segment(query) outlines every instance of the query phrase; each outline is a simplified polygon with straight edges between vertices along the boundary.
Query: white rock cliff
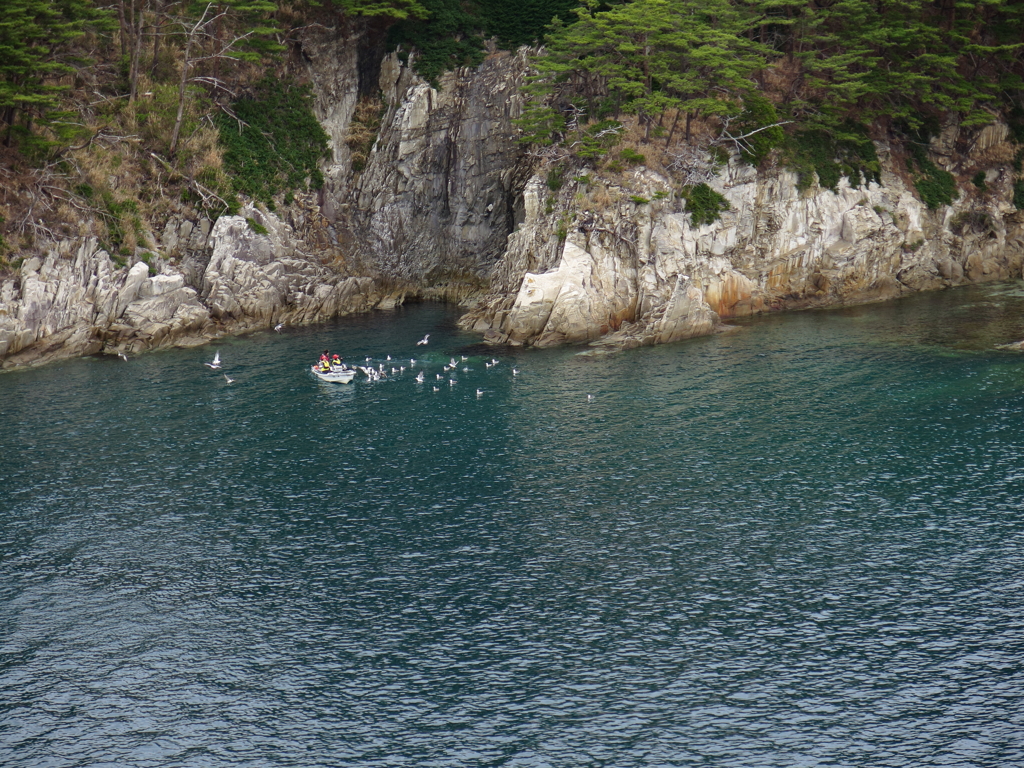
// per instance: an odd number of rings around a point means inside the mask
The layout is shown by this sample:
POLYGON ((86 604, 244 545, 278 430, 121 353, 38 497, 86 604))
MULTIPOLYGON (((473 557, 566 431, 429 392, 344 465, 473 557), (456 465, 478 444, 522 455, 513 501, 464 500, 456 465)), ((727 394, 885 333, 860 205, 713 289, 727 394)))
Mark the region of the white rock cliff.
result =
POLYGON ((462 327, 483 333, 490 342, 541 345, 588 342, 617 347, 667 342, 710 333, 726 319, 772 310, 841 305, 894 298, 909 292, 1020 276, 1024 257, 1024 216, 1013 207, 1010 166, 1015 148, 1006 141, 1006 126, 992 126, 974 140, 975 155, 960 162, 990 165, 986 192, 963 188, 954 205, 927 210, 882 146, 882 182, 853 189, 844 178, 835 192, 816 187, 802 192, 795 174, 776 167, 760 173, 734 159, 709 185, 729 201, 729 209, 715 223, 694 227, 683 201, 675 197, 679 182, 641 168, 606 179, 587 171, 588 184, 575 181, 553 194, 538 174, 525 186, 523 222, 511 236, 503 262, 495 269, 491 294, 462 319, 462 327))

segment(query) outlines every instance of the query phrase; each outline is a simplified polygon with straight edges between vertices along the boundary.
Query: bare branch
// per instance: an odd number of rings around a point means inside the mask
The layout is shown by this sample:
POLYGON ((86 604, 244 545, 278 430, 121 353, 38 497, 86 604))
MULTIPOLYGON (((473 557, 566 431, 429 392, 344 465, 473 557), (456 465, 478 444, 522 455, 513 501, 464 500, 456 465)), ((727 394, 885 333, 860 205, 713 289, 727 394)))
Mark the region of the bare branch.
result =
POLYGON ((743 150, 750 152, 751 146, 746 140, 758 133, 762 131, 788 124, 794 121, 783 121, 760 127, 740 136, 733 136, 729 133, 728 128, 732 118, 727 118, 723 120, 722 135, 711 142, 711 146, 720 146, 723 141, 730 141, 743 150))
POLYGON ((168 161, 154 153, 150 151, 150 156, 160 164, 168 173, 172 179, 176 178, 185 182, 189 188, 202 198, 204 205, 209 206, 212 200, 218 202, 223 210, 227 211, 230 207, 226 201, 211 190, 192 178, 180 172, 171 165, 168 161))
POLYGON ((207 76, 197 76, 189 78, 189 82, 197 82, 207 84, 224 91, 229 94, 232 98, 237 98, 237 94, 231 89, 226 86, 223 81, 218 78, 207 76))
POLYGON ((250 32, 234 38, 230 41, 224 44, 218 52, 204 56, 191 58, 191 62, 193 63, 226 58, 235 58, 228 54, 236 44, 250 37, 252 33, 250 32))
POLYGON ((677 151, 668 153, 673 159, 666 168, 681 174, 684 186, 693 186, 703 183, 707 183, 717 175, 718 165, 712 156, 707 150, 685 144, 677 151))
POLYGON ((137 135, 131 135, 121 136, 114 134, 105 133, 99 131, 88 139, 85 143, 75 146, 68 147, 66 151, 76 151, 87 148, 95 141, 102 141, 110 143, 118 143, 122 142, 135 143, 139 143, 142 139, 137 135))
POLYGON ((218 104, 221 110, 237 122, 239 134, 241 134, 243 127, 250 127, 250 124, 240 118, 228 105, 218 104))

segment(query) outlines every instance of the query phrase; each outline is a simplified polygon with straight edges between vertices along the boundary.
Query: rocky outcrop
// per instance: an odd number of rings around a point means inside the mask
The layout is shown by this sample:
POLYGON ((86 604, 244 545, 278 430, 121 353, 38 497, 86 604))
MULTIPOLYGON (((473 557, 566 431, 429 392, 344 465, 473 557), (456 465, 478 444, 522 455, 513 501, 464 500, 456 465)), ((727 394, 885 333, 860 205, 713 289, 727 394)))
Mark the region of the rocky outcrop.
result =
POLYGON ((249 207, 241 216, 220 217, 206 238, 203 225, 180 221, 169 223, 160 253, 192 253, 175 265, 170 258, 151 257, 151 265, 139 260, 130 268, 118 266, 94 238, 57 244, 44 256, 25 260, 16 276, 0 282, 0 360, 3 368, 39 364, 63 358, 102 353, 135 353, 170 346, 195 346, 220 336, 270 327, 279 322, 298 324, 320 321, 373 307, 379 300, 372 279, 346 276, 306 250, 290 228, 274 216, 249 207), (201 264, 197 287, 191 285, 201 264), (205 248, 208 256, 195 256, 205 248))
MULTIPOLYGON (((495 271, 490 295, 461 320, 463 327, 482 333, 493 343, 544 345, 588 342, 615 347, 660 343, 711 333, 724 320, 772 310, 828 306, 891 299, 909 292, 1020 276, 1024 257, 1024 217, 1013 207, 1010 164, 1014 149, 1006 142, 1006 129, 992 126, 973 139, 976 155, 967 158, 949 150, 946 165, 955 172, 988 165, 986 193, 963 187, 956 203, 933 211, 923 206, 883 145, 881 182, 853 189, 844 179, 835 191, 819 188, 800 190, 797 176, 779 167, 759 172, 735 159, 710 183, 730 204, 716 223, 694 227, 675 179, 642 168, 602 179, 590 171, 555 194, 536 176, 525 188, 523 222, 509 240, 506 256, 495 271)), ((956 142, 946 130, 942 140, 956 142)))
POLYGON ((122 351, 156 347, 169 336, 177 337, 202 332, 209 320, 208 312, 197 302, 196 291, 185 286, 182 275, 149 275, 150 267, 141 260, 131 268, 119 268, 93 237, 77 243, 61 242, 43 257, 33 257, 24 262, 17 277, 5 280, 0 288, 0 359, 4 368, 40 363, 55 359, 99 353, 106 348, 122 351))
POLYGON ((455 297, 486 288, 492 270, 505 251, 507 238, 514 225, 514 210, 529 168, 512 122, 520 113, 522 101, 520 86, 527 70, 527 52, 492 51, 479 67, 446 73, 434 88, 391 53, 381 63, 376 91, 382 95, 384 112, 380 129, 364 167, 353 170, 345 136, 355 108, 360 63, 352 59, 354 47, 344 33, 327 30, 311 31, 302 45, 311 53, 310 73, 317 98, 317 112, 332 138, 332 161, 325 173, 328 183, 321 197, 321 207, 340 250, 353 270, 417 292, 455 297))
POLYGON ((303 324, 369 309, 377 302, 372 279, 364 277, 347 277, 324 265, 319 257, 301 252, 290 236, 292 229, 275 217, 252 209, 246 212, 260 220, 239 216, 226 216, 218 219, 210 237, 211 255, 202 280, 201 299, 215 319, 233 332, 270 327, 279 322, 303 324), (264 231, 254 230, 251 220, 264 231))

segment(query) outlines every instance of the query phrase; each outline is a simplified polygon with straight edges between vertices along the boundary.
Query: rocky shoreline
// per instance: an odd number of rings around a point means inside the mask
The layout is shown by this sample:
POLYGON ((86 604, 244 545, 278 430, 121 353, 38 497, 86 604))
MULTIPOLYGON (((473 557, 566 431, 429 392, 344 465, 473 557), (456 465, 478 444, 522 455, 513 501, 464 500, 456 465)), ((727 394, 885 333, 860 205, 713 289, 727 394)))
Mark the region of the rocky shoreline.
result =
POLYGON ((94 238, 61 242, 42 256, 25 259, 17 275, 0 282, 0 366, 5 369, 38 365, 66 358, 97 354, 138 353, 173 346, 198 346, 220 337, 269 328, 278 323, 301 324, 325 321, 348 313, 365 311, 385 301, 371 278, 346 276, 326 265, 294 237, 294 232, 274 215, 248 208, 239 216, 224 216, 211 226, 180 221, 169 224, 162 242, 162 257, 120 268, 94 238), (186 252, 183 259, 168 258, 168 254, 186 252), (195 254, 204 255, 199 264, 195 254))
POLYGON ((1024 262, 1024 214, 1014 207, 1010 168, 1015 152, 1005 125, 993 124, 971 138, 971 151, 961 156, 954 150, 963 139, 954 125, 943 134, 948 146, 932 148, 955 174, 987 166, 985 193, 962 189, 955 203, 932 211, 920 201, 884 145, 878 147, 882 165, 881 182, 854 188, 843 178, 834 192, 818 187, 802 191, 797 174, 775 167, 758 171, 733 159, 709 184, 730 206, 715 223, 695 227, 687 210, 672 196, 673 180, 642 167, 614 179, 587 174, 553 193, 538 174, 524 189, 524 216, 496 270, 495 290, 463 318, 462 327, 481 333, 492 343, 545 346, 567 343, 592 343, 608 348, 664 343, 710 333, 724 320, 763 312, 845 305, 892 299, 912 292, 1022 277, 1024 262))
POLYGON ((905 161, 883 142, 875 142, 882 168, 879 184, 802 189, 797 176, 772 162, 757 170, 734 158, 707 183, 729 203, 718 222, 694 226, 677 180, 642 165, 614 173, 582 169, 553 190, 548 161, 531 155, 517 141, 513 121, 520 112, 527 56, 496 51, 478 68, 447 73, 435 89, 390 55, 378 68, 385 108, 382 125, 364 166, 355 171, 344 139, 355 110, 360 68, 349 39, 340 33, 318 31, 306 40, 319 118, 332 139, 332 158, 325 169, 326 187, 275 213, 253 206, 211 222, 185 212, 173 215, 148 249, 129 258, 109 255, 95 238, 61 241, 25 255, 16 273, 0 279, 0 369, 29 366, 80 355, 129 353, 206 343, 214 338, 287 324, 318 323, 350 313, 393 307, 409 295, 467 304, 461 326, 498 345, 593 344, 601 350, 664 343, 712 333, 731 318, 766 312, 891 299, 916 291, 1021 277, 1024 264, 1024 215, 1012 204, 1016 146, 1002 123, 965 131, 952 119, 930 145, 931 158, 960 180, 956 202, 931 210, 921 202, 905 172, 905 161), (984 188, 963 181, 984 173, 984 188))

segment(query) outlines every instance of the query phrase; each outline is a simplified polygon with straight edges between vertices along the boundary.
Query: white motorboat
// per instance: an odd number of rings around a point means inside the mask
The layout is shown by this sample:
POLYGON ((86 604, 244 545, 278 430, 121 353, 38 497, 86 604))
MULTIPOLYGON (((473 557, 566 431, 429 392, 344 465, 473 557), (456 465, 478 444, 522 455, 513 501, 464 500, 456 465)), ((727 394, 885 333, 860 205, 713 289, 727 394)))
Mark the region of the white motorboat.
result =
POLYGON ((356 377, 356 369, 334 367, 329 371, 321 371, 318 366, 314 365, 311 368, 312 373, 316 375, 320 380, 329 382, 342 383, 349 383, 356 377))

